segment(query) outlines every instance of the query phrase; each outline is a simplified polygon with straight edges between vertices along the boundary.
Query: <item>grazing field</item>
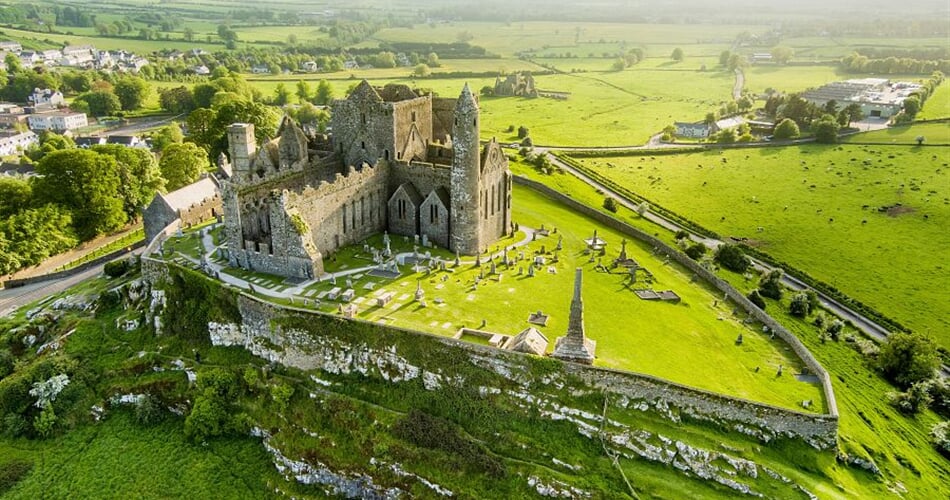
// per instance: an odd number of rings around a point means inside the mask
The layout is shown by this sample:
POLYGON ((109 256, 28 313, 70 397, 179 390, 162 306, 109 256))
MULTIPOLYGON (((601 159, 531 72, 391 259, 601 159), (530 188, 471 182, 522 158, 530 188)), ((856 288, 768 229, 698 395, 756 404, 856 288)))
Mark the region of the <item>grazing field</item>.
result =
POLYGON ((188 42, 182 39, 162 40, 144 40, 135 38, 111 37, 101 37, 90 34, 86 35, 79 34, 73 35, 42 33, 3 27, 0 31, 0 35, 6 38, 18 41, 25 47, 37 49, 61 48, 65 45, 92 45, 101 50, 125 50, 141 54, 147 54, 164 49, 175 49, 183 51, 195 48, 200 48, 210 51, 220 51, 225 49, 223 44, 208 43, 201 37, 192 42, 188 42))
POLYGON ((651 45, 657 44, 672 47, 666 53, 672 52, 673 45, 682 46, 686 53, 710 53, 718 46, 729 46, 739 33, 764 31, 765 26, 735 25, 620 24, 616 23, 523 22, 493 23, 460 22, 456 23, 433 25, 418 25, 412 28, 391 28, 380 31, 374 38, 380 41, 405 42, 429 42, 448 43, 457 41, 460 33, 469 33, 472 37, 470 43, 484 47, 491 52, 504 56, 511 56, 523 52, 547 51, 560 53, 569 51, 579 54, 602 51, 607 43, 619 47, 623 41, 627 47, 645 46, 649 55, 656 55, 650 49, 651 45))
POLYGON ((927 119, 935 119, 950 118, 950 81, 945 80, 927 100, 919 113, 918 112, 917 118, 922 120, 927 119))
POLYGON ((852 53, 864 49, 880 49, 884 47, 889 47, 905 49, 918 49, 929 50, 946 48, 947 39, 938 37, 924 38, 860 38, 838 37, 790 37, 782 39, 782 45, 792 47, 795 51, 794 60, 801 61, 835 61, 852 53))
POLYGON ((950 216, 950 169, 942 149, 892 146, 810 146, 738 150, 652 157, 622 157, 587 159, 581 161, 637 193, 725 236, 748 238, 748 243, 805 271, 917 331, 931 334, 943 347, 950 347, 950 303, 947 285, 950 281, 950 271, 943 261, 950 244, 950 234, 946 230, 950 216))
MULTIPOLYGON (((885 129, 850 135, 842 139, 845 142, 891 144, 907 144, 916 145, 918 136, 923 136, 927 145, 950 145, 950 121, 942 121, 944 122, 918 123, 912 125, 892 127, 885 129)), ((933 150, 937 155, 946 154, 945 150, 933 150)))

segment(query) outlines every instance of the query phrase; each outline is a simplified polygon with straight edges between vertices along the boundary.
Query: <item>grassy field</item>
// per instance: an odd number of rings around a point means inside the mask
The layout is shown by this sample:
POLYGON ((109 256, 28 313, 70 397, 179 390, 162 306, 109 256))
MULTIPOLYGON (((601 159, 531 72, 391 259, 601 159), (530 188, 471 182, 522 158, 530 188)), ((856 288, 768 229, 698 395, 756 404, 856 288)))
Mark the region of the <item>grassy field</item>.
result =
POLYGON ((917 118, 922 120, 927 119, 933 119, 950 118, 950 81, 944 81, 930 97, 926 101, 922 110, 918 113, 917 118))
MULTIPOLYGON (((403 276, 392 282, 363 274, 352 277, 360 319, 451 336, 461 327, 480 328, 483 319, 487 322, 483 329, 512 336, 528 326, 527 315, 540 310, 551 316, 546 326, 538 327, 552 342, 566 331, 575 267, 584 267, 585 318, 588 335, 598 342, 596 365, 651 374, 683 384, 784 407, 799 408, 802 400, 822 401, 820 387, 791 378, 774 376, 780 365, 797 372, 801 363, 784 343, 773 340, 740 322, 740 318, 731 314, 734 305, 717 299, 719 294, 706 287, 692 283, 689 273, 652 255, 651 248, 629 241, 626 252, 649 272, 640 271, 637 283, 629 284, 625 271, 600 272, 584 253, 583 239, 590 237, 595 228, 608 243, 608 252, 602 259, 605 265, 618 255, 623 236, 574 213, 531 190, 515 186, 513 219, 524 226, 558 228, 558 233, 511 251, 511 259, 523 251, 527 259, 508 269, 499 264, 504 279, 495 281, 486 262, 480 269, 468 264, 453 272, 415 273, 403 265, 403 276), (535 277, 527 277, 527 265, 543 246, 550 261, 559 237, 564 237, 558 263, 548 263, 538 269, 535 277), (683 300, 679 304, 639 300, 632 289, 674 290, 683 300), (411 299, 418 281, 426 294, 428 307, 423 307, 411 299), (375 298, 386 292, 393 292, 393 303, 378 308, 375 298), (474 287, 474 279, 482 272, 487 277, 474 287), (734 342, 741 333, 745 339, 740 347, 734 342), (363 288, 372 281, 372 291, 363 288), (650 344, 650 349, 635 348, 650 344)), ((325 281, 308 287, 308 298, 337 287, 348 287, 341 278, 335 284, 325 281)), ((365 254, 361 262, 342 252, 336 265, 345 262, 348 269, 372 264, 365 254)), ((340 304, 326 299, 320 309, 334 313, 340 304)), ((259 276, 255 286, 278 286, 279 279, 269 281, 259 276)), ((398 236, 393 252, 409 249, 398 236)), ((517 243, 517 238, 500 241, 500 247, 517 243)), ((817 403, 811 411, 822 411, 824 407, 817 403)), ((370 243, 380 248, 378 237, 370 243)), ((451 259, 451 254, 443 253, 441 258, 451 259)))
POLYGON ((896 38, 892 37, 874 38, 826 37, 789 37, 782 40, 782 44, 791 47, 795 50, 794 60, 803 61, 818 61, 837 60, 854 52, 869 48, 879 49, 883 47, 891 47, 907 49, 940 49, 946 47, 946 39, 938 37, 926 38, 896 38))
POLYGON ((419 24, 413 28, 393 28, 380 31, 374 38, 379 41, 455 43, 460 33, 468 31, 473 37, 470 43, 481 46, 494 53, 505 56, 511 56, 519 52, 552 51, 585 54, 625 43, 627 47, 640 46, 646 47, 649 55, 655 55, 650 47, 654 45, 663 45, 663 54, 670 54, 675 43, 682 47, 686 53, 712 53, 720 45, 726 47, 743 31, 763 31, 764 26, 734 25, 697 25, 536 22, 486 23, 461 22, 431 26, 419 24))
MULTIPOLYGON (((924 136, 926 145, 950 145, 950 121, 930 123, 920 123, 906 126, 892 127, 885 129, 851 135, 843 138, 843 142, 894 144, 917 144, 917 137, 924 136)), ((939 156, 942 152, 938 150, 934 150, 939 156)))
POLYGON ((6 459, 26 459, 33 462, 34 468, 26 478, 3 497, 12 499, 84 497, 89 498, 121 497, 130 498, 209 497, 220 498, 268 498, 276 496, 273 487, 286 483, 275 470, 267 454, 256 438, 240 437, 214 440, 202 446, 188 442, 182 433, 180 420, 169 421, 154 427, 136 426, 130 410, 120 410, 96 426, 87 426, 50 441, 36 441, 0 439, 0 455, 6 459))
POLYGON ((622 157, 582 160, 603 174, 651 200, 725 236, 749 238, 748 243, 807 272, 918 331, 933 335, 945 347, 950 347, 950 307, 946 286, 950 278, 941 258, 950 246, 950 234, 945 231, 950 213, 947 159, 938 149, 888 146, 802 146, 798 147, 739 150, 656 157, 622 157), (899 204, 903 206, 880 213, 877 208, 899 204))

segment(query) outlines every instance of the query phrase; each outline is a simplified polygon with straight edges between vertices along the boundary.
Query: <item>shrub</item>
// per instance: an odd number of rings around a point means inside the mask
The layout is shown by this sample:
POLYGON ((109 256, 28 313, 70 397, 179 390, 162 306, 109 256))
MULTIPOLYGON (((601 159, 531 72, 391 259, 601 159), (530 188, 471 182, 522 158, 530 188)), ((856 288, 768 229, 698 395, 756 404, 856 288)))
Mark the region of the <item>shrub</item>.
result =
POLYGON ((760 294, 758 290, 752 290, 747 297, 750 301, 760 309, 765 310, 766 306, 766 302, 760 294))
POLYGON ((604 198, 603 207, 609 211, 615 213, 618 211, 618 204, 614 198, 608 196, 604 198))
POLYGON ((520 144, 523 147, 533 147, 533 142, 531 138, 529 137, 524 137, 520 144))
POLYGON ((700 243, 694 243, 687 248, 685 252, 687 256, 694 260, 700 260, 707 250, 706 246, 700 243))
POLYGON ((3 417, 2 426, 2 432, 4 436, 14 438, 24 436, 29 432, 30 426, 26 418, 17 413, 8 413, 3 417))
POLYGON ((689 233, 685 230, 684 229, 680 229, 675 233, 674 237, 676 240, 680 240, 689 237, 689 233))
POLYGON ((21 480, 32 470, 33 466, 32 462, 17 459, 3 463, 0 467, 0 493, 3 493, 13 487, 21 480))
POLYGON ((943 421, 934 425, 931 430, 931 436, 932 442, 937 450, 946 457, 950 458, 950 421, 943 421))
POLYGON ((936 377, 928 382, 928 391, 932 400, 930 407, 936 412, 946 417, 950 417, 950 381, 943 377, 936 377))
POLYGON ((199 371, 197 378, 197 385, 198 389, 204 392, 210 391, 213 395, 224 398, 228 400, 232 400, 238 396, 239 388, 233 373, 222 368, 213 368, 211 369, 199 371))
POLYGON ((774 130, 774 139, 793 139, 800 136, 800 131, 798 126, 792 119, 786 118, 777 124, 774 130))
POLYGON ((838 319, 836 319, 827 326, 826 331, 830 336, 833 340, 838 341, 842 332, 844 327, 844 323, 838 319))
POLYGON ((409 414, 394 425, 393 430, 394 435, 419 447, 439 450, 456 456, 462 460, 463 466, 485 473, 491 477, 500 478, 507 474, 503 463, 495 457, 491 455, 481 446, 471 440, 464 437, 454 425, 444 419, 416 410, 410 410, 409 414))
POLYGON ((135 420, 140 424, 148 426, 161 422, 165 416, 165 410, 160 399, 151 394, 146 394, 138 400, 135 406, 135 420))
POLYGON ((286 409, 289 403, 289 401, 294 392, 294 388, 292 386, 282 383, 270 386, 270 393, 276 407, 278 413, 283 413, 286 409))
POLYGON ((191 411, 185 420, 184 426, 185 436, 196 442, 201 442, 213 437, 226 433, 228 421, 228 412, 225 402, 219 397, 207 390, 205 393, 197 397, 191 411))
POLYGON ((718 247, 714 258, 715 262, 726 268, 735 272, 743 273, 748 269, 751 264, 750 260, 737 245, 723 244, 718 247))
POLYGON ((34 419, 33 425, 34 429, 38 435, 45 438, 50 437, 53 433, 57 418, 51 404, 47 404, 40 413, 34 419))
POLYGON ((878 365, 886 377, 899 387, 904 388, 910 387, 914 384, 931 378, 939 365, 939 360, 935 344, 931 338, 918 334, 912 334, 899 332, 890 335, 887 341, 881 349, 878 359, 878 365))
POLYGON ((114 261, 105 264, 104 269, 104 273, 108 276, 113 278, 121 276, 127 272, 131 267, 130 259, 122 259, 114 261))
POLYGON ((807 295, 803 292, 795 295, 792 299, 789 305, 789 312, 794 316, 805 318, 809 313, 810 309, 810 304, 807 295))
POLYGON ((519 139, 524 139, 528 137, 529 135, 529 129, 523 125, 518 127, 518 131, 517 135, 519 139))
POLYGON ((784 272, 780 269, 773 269, 762 274, 759 284, 760 295, 777 300, 781 300, 783 293, 781 282, 784 272))
POLYGON ((931 401, 931 397, 928 391, 927 382, 918 382, 913 385, 905 392, 889 394, 890 403, 894 406, 901 412, 908 415, 916 414, 926 409, 931 401))

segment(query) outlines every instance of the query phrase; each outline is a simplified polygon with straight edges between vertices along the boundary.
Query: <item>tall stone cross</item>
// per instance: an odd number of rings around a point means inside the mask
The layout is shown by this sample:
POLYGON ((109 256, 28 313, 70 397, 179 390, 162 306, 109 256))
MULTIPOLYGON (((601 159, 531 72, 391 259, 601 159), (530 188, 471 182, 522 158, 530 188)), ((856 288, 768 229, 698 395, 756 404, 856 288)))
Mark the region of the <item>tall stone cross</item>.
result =
POLYGON ((568 327, 566 335, 557 339, 555 349, 551 356, 563 360, 586 364, 592 364, 595 356, 596 341, 586 338, 583 319, 583 305, 581 293, 582 285, 582 268, 577 268, 575 274, 574 294, 571 302, 568 327))

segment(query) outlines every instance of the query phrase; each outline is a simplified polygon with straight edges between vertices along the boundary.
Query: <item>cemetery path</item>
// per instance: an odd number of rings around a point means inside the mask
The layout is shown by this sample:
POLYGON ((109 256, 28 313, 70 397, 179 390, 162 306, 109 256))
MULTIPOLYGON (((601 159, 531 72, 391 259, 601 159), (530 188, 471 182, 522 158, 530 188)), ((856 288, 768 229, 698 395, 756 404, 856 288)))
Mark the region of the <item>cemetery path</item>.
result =
MULTIPOLYGON (((836 315, 846 320, 850 320, 854 326, 873 339, 879 342, 884 341, 890 332, 884 327, 817 290, 813 289, 805 283, 785 273, 782 282, 788 287, 796 291, 813 290, 818 294, 821 305, 836 315)), ((555 155, 545 152, 552 163, 575 176, 589 185, 613 197, 622 205, 636 212, 638 204, 611 189, 561 161, 555 155)), ((687 229, 670 220, 649 211, 642 216, 648 220, 668 230, 675 232, 682 230, 689 232, 691 240, 701 243, 713 250, 724 243, 720 240, 694 234, 687 229)), ((762 271, 771 270, 772 266, 752 258, 753 265, 756 269, 762 271)), ((946 377, 950 376, 950 367, 945 365, 941 367, 941 374, 946 377)))
MULTIPOLYGON (((291 299, 295 297, 302 299, 301 295, 307 287, 322 281, 341 279, 352 275, 369 272, 378 266, 373 265, 344 270, 326 274, 318 279, 308 280, 281 290, 276 290, 261 286, 254 286, 252 282, 243 278, 223 272, 224 266, 215 262, 212 258, 214 254, 222 245, 215 245, 210 229, 215 226, 210 226, 202 231, 202 244, 204 252, 201 260, 183 254, 179 254, 183 258, 196 265, 205 267, 222 282, 244 289, 249 289, 267 296, 275 298, 291 299)), ((514 248, 523 246, 534 240, 535 229, 523 227, 519 229, 525 233, 525 237, 508 248, 514 248)), ((404 262, 406 258, 415 256, 413 252, 405 252, 392 256, 395 262, 404 262)), ((504 256, 505 251, 501 250, 490 255, 486 258, 496 258, 504 256)), ((466 260, 460 260, 460 264, 475 264, 474 258, 466 260)))

